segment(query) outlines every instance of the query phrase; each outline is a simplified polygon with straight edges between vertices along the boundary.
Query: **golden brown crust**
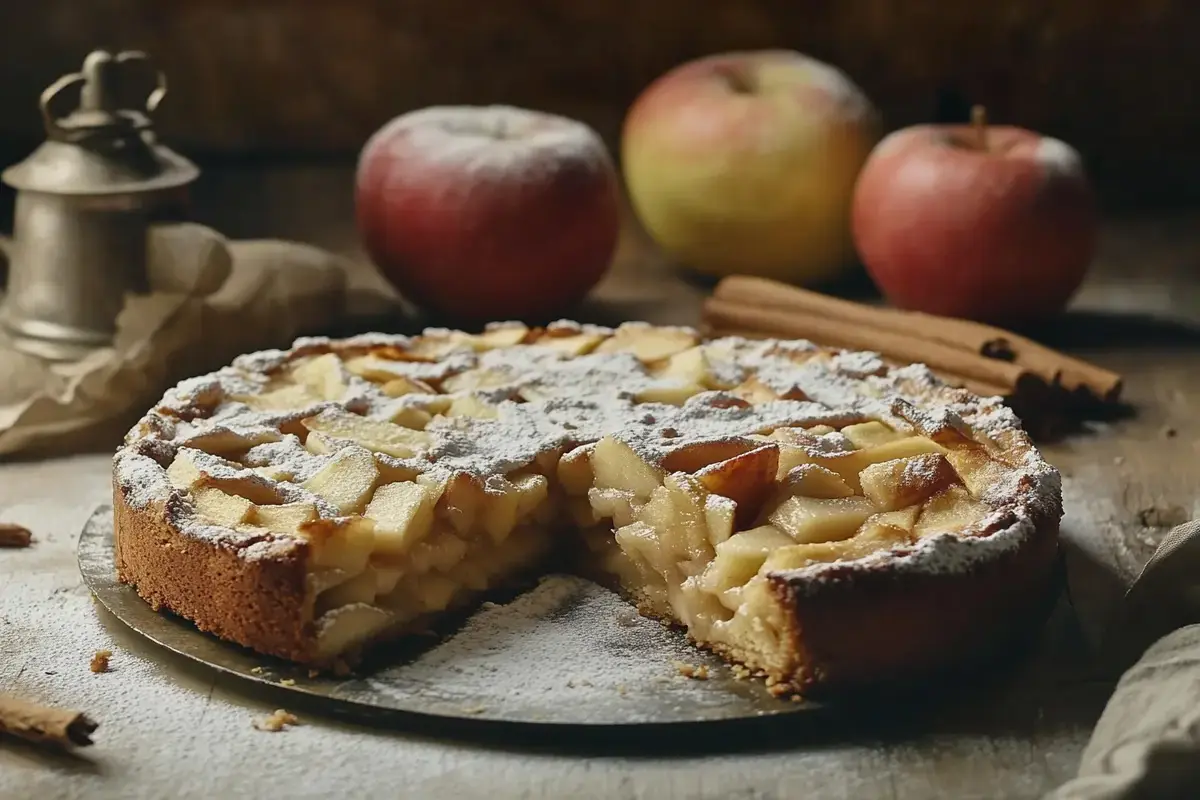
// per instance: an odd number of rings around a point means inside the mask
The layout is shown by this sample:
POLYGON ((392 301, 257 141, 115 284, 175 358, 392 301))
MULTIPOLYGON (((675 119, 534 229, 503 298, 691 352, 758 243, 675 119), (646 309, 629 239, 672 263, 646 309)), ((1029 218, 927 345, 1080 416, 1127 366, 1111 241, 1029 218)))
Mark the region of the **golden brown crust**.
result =
POLYGON ((201 630, 270 655, 301 662, 313 660, 314 640, 311 611, 306 601, 305 561, 307 545, 297 540, 294 547, 271 558, 247 559, 239 547, 198 539, 173 527, 161 502, 140 510, 131 505, 119 482, 114 482, 114 530, 118 580, 134 586, 140 596, 156 610, 166 609, 194 623, 201 630))
POLYGON ((772 587, 781 609, 794 662, 773 676, 801 694, 871 684, 903 684, 920 675, 930 675, 948 667, 974 663, 1041 624, 1049 608, 1048 596, 1054 591, 1058 549, 1058 521, 1045 519, 1019 548, 966 572, 928 573, 858 572, 852 581, 826 581, 801 591, 781 576, 772 576, 772 587))

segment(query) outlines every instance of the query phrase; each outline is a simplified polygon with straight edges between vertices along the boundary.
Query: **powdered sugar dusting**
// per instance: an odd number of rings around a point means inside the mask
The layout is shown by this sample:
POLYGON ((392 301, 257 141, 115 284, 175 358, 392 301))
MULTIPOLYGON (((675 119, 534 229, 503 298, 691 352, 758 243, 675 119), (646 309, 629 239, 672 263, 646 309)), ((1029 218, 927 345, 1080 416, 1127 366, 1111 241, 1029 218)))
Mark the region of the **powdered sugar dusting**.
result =
MULTIPOLYGON (((1039 521, 1062 513, 1059 477, 1030 444, 1014 414, 996 398, 981 398, 943 384, 924 366, 889 367, 877 354, 825 350, 805 341, 751 340, 730 336, 701 344, 713 387, 676 404, 655 401, 680 383, 627 351, 599 352, 573 357, 540 341, 486 350, 459 332, 430 329, 418 338, 366 335, 346 340, 302 339, 290 350, 243 355, 231 367, 180 384, 131 431, 115 465, 117 479, 135 506, 179 496, 161 476, 178 450, 230 433, 246 446, 227 468, 250 473, 267 466, 287 475, 279 484, 289 497, 332 456, 311 453, 293 432, 303 418, 337 407, 368 417, 389 421, 407 409, 428 409, 434 416, 423 426, 430 444, 408 458, 376 455, 381 466, 442 475, 463 471, 484 479, 527 467, 540 457, 613 435, 626 442, 648 462, 660 464, 671 452, 697 443, 731 441, 783 427, 843 426, 876 418, 897 429, 932 436, 945 431, 971 439, 1002 454, 1004 463, 980 497, 997 511, 986 526, 960 535, 928 538, 906 552, 887 554, 899 565, 927 571, 956 571, 1018 546, 1039 521), (303 358, 337 353, 343 361, 371 358, 370 369, 427 381, 442 393, 389 397, 378 383, 345 373, 341 402, 318 402, 296 410, 263 412, 239 400, 276 384, 276 375, 303 358), (494 407, 494 419, 437 414, 460 398, 473 398, 494 407), (751 376, 784 399, 750 402, 731 390, 751 376)), ((847 571, 846 563, 814 565, 788 574, 789 580, 814 581, 847 571)), ((852 449, 845 436, 837 432, 808 438, 814 453, 852 449)), ((549 327, 555 336, 589 333, 608 337, 621 332, 560 321, 549 327)), ((350 441, 328 438, 329 452, 350 441)), ((191 535, 212 536, 211 530, 196 527, 191 535)), ((871 558, 853 563, 853 568, 870 568, 871 558)))

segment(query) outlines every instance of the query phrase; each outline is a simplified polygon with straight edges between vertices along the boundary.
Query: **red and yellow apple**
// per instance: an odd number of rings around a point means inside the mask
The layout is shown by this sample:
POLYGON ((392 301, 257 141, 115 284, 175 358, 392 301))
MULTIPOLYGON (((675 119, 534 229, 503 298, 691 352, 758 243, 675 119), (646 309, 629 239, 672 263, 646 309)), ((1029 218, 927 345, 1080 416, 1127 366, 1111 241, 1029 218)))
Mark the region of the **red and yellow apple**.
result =
POLYGON ((893 132, 879 144, 862 171, 853 200, 853 227, 857 249, 865 267, 885 297, 900 308, 1006 324, 1042 318, 1064 309, 1083 280, 1094 253, 1096 238, 1095 200, 1079 154, 1066 143, 1019 127, 987 126, 980 116, 975 125, 920 125, 893 132))
POLYGON ((503 106, 455 107, 430 107, 402 115, 381 128, 363 147, 356 176, 356 214, 364 247, 376 265, 406 298, 444 318, 466 322, 505 319, 536 320, 563 312, 582 299, 607 271, 618 240, 620 221, 619 181, 611 159, 599 136, 585 124, 556 115, 503 106))
POLYGON ((662 75, 640 95, 626 117, 622 138, 622 169, 632 205, 645 230, 668 255, 688 268, 711 275, 750 274, 798 283, 819 283, 839 276, 854 261, 849 219, 854 180, 880 134, 878 115, 865 95, 847 76, 834 67, 792 51, 770 50, 721 54, 686 63, 662 75))

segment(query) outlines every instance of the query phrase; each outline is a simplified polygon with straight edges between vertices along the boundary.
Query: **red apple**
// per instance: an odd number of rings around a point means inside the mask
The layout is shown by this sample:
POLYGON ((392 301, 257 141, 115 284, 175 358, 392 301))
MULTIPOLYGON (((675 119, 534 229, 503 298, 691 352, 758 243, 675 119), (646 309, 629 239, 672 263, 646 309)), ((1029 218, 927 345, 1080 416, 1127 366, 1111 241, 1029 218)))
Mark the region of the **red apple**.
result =
POLYGON ((974 126, 919 125, 894 132, 877 145, 859 176, 853 201, 852 222, 856 246, 864 265, 886 298, 895 306, 935 314, 995 322, 1019 322, 1044 317, 1064 309, 1081 283, 1094 255, 1097 228, 1094 196, 1078 153, 1064 142, 1018 127, 988 126, 980 118, 974 126))
POLYGON ((643 92, 627 114, 622 135, 622 166, 631 202, 643 226, 660 247, 682 265, 710 275, 750 274, 803 284, 823 283, 843 274, 855 265, 850 225, 851 196, 858 173, 880 134, 879 116, 863 92, 841 70, 799 53, 782 49, 718 54, 689 62, 662 75, 643 92))
POLYGON ((559 116, 504 106, 484 107, 432 107, 402 115, 384 126, 367 142, 361 154, 356 178, 356 212, 363 243, 373 261, 402 294, 427 310, 455 320, 536 319, 563 312, 585 296, 606 272, 617 243, 620 221, 618 181, 612 161, 597 133, 582 123, 559 116))

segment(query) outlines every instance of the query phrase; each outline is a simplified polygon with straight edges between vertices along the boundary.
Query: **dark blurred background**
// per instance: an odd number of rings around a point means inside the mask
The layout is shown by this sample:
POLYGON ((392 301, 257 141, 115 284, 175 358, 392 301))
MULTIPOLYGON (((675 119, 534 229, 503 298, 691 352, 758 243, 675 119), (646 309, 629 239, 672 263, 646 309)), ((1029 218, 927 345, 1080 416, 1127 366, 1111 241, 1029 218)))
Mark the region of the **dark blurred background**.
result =
POLYGON ((557 111, 589 121, 614 144, 625 108, 649 81, 678 62, 715 51, 775 47, 798 49, 842 67, 876 100, 891 128, 921 121, 965 118, 970 103, 984 103, 995 123, 1016 123, 1062 138, 1081 149, 1108 208, 1170 204, 1200 199, 1200 4, 1193 0, 730 0, 556 0, 252 0, 6 0, 0 4, 0 154, 6 164, 23 157, 43 136, 35 102, 41 89, 61 74, 77 69, 91 48, 139 48, 150 52, 170 75, 171 91, 159 115, 165 141, 202 162, 254 157, 351 160, 372 130, 397 113, 429 104, 505 102, 557 111))

